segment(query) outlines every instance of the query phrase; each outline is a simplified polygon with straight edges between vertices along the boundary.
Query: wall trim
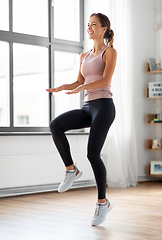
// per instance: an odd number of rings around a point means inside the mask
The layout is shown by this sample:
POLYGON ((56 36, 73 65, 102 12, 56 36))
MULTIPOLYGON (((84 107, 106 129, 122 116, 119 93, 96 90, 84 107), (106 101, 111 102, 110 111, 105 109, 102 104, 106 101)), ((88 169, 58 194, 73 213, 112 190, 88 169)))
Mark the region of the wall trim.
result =
MULTIPOLYGON (((0 189, 0 198, 4 197, 17 196, 29 194, 40 193, 57 191, 58 187, 60 183, 55 183, 57 184, 50 184, 31 186, 20 187, 8 188, 0 189)), ((96 184, 94 180, 87 180, 85 181, 80 181, 74 182, 71 188, 71 189, 84 188, 88 187, 92 187, 96 186, 96 184)), ((139 176, 138 178, 138 182, 156 181, 162 180, 162 178, 156 178, 144 176, 139 176)))
MULTIPOLYGON (((28 194, 41 193, 48 192, 57 191, 58 187, 60 183, 55 183, 57 184, 48 184, 44 185, 30 186, 20 187, 8 188, 0 189, 0 198, 5 197, 16 196, 28 194)), ((71 188, 71 189, 82 188, 97 186, 96 185, 94 180, 87 180, 85 181, 78 181, 74 182, 71 188)))
POLYGON ((142 182, 153 181, 157 181, 162 180, 162 178, 160 177, 149 177, 145 175, 143 176, 138 176, 138 182, 142 182))

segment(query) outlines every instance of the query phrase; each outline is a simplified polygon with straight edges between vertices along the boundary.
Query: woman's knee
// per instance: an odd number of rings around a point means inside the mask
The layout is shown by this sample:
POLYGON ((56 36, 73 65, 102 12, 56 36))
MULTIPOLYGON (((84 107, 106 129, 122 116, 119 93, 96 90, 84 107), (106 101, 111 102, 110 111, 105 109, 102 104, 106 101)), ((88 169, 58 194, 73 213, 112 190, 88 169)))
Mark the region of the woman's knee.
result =
POLYGON ((60 127, 60 123, 56 117, 55 119, 53 119, 50 123, 49 128, 50 126, 50 130, 52 134, 57 134, 58 130, 59 132, 60 127))
POLYGON ((100 155, 94 151, 93 150, 91 151, 88 150, 87 155, 87 157, 90 163, 92 164, 99 159, 100 159, 100 155))

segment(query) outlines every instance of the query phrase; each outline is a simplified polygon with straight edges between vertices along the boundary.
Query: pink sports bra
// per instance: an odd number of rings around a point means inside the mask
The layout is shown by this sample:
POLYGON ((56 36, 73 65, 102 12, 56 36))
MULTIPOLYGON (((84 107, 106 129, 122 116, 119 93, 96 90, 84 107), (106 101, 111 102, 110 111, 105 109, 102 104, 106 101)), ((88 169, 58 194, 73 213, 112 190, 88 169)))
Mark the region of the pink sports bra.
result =
MULTIPOLYGON (((85 84, 93 82, 103 77, 104 67, 105 69, 105 64, 102 57, 104 52, 105 52, 108 47, 107 45, 95 56, 90 56, 90 51, 91 53, 92 49, 89 51, 87 53, 82 60, 81 70, 81 74, 82 74, 85 80, 85 84)), ((107 86, 105 86, 100 88, 88 90, 85 90, 84 102, 93 100, 101 98, 112 98, 112 94, 110 89, 111 87, 111 85, 107 86)))

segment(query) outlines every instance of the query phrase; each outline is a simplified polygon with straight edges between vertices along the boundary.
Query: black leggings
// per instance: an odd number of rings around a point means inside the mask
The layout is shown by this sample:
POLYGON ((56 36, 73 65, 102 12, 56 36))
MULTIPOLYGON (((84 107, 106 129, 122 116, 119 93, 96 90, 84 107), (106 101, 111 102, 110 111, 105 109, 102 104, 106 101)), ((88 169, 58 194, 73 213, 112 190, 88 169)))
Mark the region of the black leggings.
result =
POLYGON ((106 171, 105 166, 103 162, 100 157, 100 153, 106 138, 109 129, 115 117, 115 107, 112 98, 102 98, 83 103, 82 109, 72 110, 62 114, 50 122, 50 128, 54 142, 57 148, 66 167, 72 165, 73 161, 71 156, 69 143, 66 137, 65 132, 69 130, 90 127, 89 139, 88 141, 87 156, 91 164, 94 173, 98 191, 98 199, 104 199, 106 192, 106 171))

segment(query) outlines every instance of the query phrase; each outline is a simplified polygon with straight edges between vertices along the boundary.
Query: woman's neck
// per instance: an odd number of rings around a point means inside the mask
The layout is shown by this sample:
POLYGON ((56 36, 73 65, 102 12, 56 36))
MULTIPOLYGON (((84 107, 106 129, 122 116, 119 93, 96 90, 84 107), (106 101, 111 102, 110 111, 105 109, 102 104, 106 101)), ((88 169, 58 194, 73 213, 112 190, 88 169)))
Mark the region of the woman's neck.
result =
POLYGON ((105 46, 105 44, 102 38, 102 41, 97 41, 93 40, 93 55, 95 55, 99 53, 105 46))

